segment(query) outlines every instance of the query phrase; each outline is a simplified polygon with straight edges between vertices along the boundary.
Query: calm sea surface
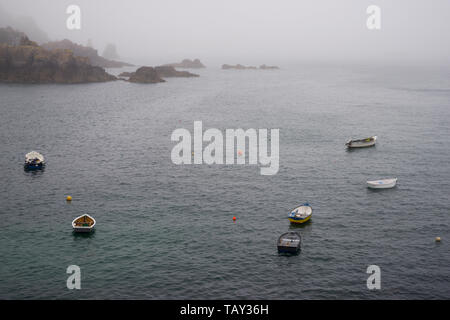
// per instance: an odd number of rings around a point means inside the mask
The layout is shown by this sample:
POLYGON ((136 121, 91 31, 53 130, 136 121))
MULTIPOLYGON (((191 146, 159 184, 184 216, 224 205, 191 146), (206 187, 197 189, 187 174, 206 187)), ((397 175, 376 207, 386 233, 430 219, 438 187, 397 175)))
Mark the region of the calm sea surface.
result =
POLYGON ((143 85, 123 82, 77 85, 0 85, 0 299, 96 299, 100 298, 151 299, 309 299, 450 298, 450 74, 448 69, 329 66, 283 66, 279 71, 222 71, 216 67, 198 71, 202 77, 189 79, 169 79, 163 84, 143 85), (201 120, 204 128, 280 128, 280 170, 275 176, 262 176, 257 165, 173 165, 170 156, 174 143, 169 139, 173 130, 184 127, 192 132, 194 120, 201 120), (301 255, 288 257, 277 255, 276 243, 278 235, 289 230, 299 231, 303 239, 301 255), (314 209, 312 221, 303 227, 291 227, 286 217, 291 208, 308 201, 314 209), (85 213, 93 215, 97 221, 96 232, 89 236, 75 236, 71 229, 72 218, 85 213), (23 170, 23 156, 32 149, 44 153, 48 167, 42 172, 30 173, 23 170), (377 147, 347 152, 344 145, 346 139, 378 135, 377 147), (398 176, 397 188, 374 192, 366 188, 365 180, 398 176), (381 291, 367 290, 367 267, 373 263, 381 268, 381 291), (73 263, 81 268, 81 290, 68 290, 66 268, 73 263), (65 203, 66 195, 72 195, 73 203, 65 203), (437 236, 442 238, 442 243, 434 243, 437 236))

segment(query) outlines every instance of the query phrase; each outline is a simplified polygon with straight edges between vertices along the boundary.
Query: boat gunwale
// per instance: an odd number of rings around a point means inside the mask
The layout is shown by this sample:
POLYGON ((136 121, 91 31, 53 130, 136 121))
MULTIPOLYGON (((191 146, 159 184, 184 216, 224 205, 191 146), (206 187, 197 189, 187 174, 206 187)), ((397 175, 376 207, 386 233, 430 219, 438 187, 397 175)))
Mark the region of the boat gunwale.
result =
POLYGON ((77 217, 72 221, 72 225, 73 229, 93 229, 96 224, 96 220, 91 216, 88 214, 84 214, 82 215, 77 217), (83 217, 86 216, 93 220, 93 224, 90 226, 76 226, 75 223, 78 219, 83 217))

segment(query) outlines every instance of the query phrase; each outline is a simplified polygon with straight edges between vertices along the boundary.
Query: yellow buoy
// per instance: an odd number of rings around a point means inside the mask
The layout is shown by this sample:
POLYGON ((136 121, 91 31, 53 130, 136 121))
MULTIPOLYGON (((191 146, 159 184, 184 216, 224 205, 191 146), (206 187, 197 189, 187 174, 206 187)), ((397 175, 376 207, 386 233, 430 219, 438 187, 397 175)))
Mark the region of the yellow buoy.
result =
POLYGON ((441 238, 440 237, 436 237, 435 240, 436 242, 440 242, 441 240, 441 238))
POLYGON ((67 202, 68 201, 71 201, 72 199, 72 197, 70 195, 66 197, 67 202))

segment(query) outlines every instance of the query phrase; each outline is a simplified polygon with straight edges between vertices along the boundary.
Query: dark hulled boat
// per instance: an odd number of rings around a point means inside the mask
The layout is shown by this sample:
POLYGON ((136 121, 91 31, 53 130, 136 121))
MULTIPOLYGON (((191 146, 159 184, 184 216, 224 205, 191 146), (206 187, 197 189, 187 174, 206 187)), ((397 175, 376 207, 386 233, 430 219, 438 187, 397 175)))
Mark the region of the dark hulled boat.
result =
POLYGON ((291 231, 283 234, 279 237, 277 245, 279 254, 280 253, 288 253, 295 254, 299 252, 300 251, 301 243, 301 237, 299 233, 291 231))

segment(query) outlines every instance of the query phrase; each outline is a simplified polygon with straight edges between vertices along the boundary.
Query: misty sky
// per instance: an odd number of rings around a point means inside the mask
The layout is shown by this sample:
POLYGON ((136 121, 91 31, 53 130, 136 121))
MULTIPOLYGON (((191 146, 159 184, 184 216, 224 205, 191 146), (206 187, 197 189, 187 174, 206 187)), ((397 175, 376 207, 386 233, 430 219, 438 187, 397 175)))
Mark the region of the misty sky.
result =
POLYGON ((31 16, 52 40, 68 39, 83 44, 92 39, 93 46, 101 53, 108 42, 115 43, 122 59, 132 62, 153 64, 172 62, 187 58, 200 58, 203 62, 225 63, 262 64, 285 64, 290 61, 297 62, 314 60, 325 61, 364 61, 450 64, 450 0, 307 0, 124 0, 16 0, 12 1, 0 0, 0 6, 11 16, 31 16), (82 27, 79 31, 66 30, 66 7, 75 3, 81 7, 82 27), (371 3, 381 7, 381 31, 371 31, 366 28, 366 9, 371 3))

